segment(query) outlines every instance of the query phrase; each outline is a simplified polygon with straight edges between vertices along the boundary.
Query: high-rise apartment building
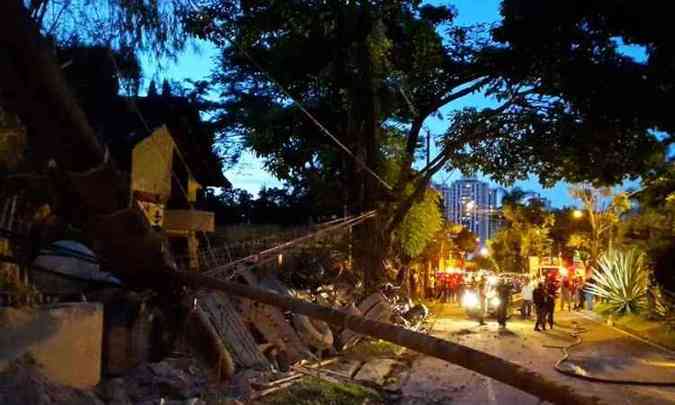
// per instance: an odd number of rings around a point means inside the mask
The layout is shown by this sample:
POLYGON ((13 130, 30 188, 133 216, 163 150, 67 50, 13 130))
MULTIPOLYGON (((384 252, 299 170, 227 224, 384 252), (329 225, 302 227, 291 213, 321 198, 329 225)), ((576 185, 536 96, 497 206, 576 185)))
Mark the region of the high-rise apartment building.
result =
POLYGON ((480 238, 480 245, 484 246, 487 241, 493 237, 497 230, 498 224, 493 215, 497 209, 498 199, 498 190, 493 188, 487 183, 474 178, 464 178, 454 182, 448 188, 447 186, 439 187, 443 197, 446 218, 453 223, 461 224, 465 226, 480 238))

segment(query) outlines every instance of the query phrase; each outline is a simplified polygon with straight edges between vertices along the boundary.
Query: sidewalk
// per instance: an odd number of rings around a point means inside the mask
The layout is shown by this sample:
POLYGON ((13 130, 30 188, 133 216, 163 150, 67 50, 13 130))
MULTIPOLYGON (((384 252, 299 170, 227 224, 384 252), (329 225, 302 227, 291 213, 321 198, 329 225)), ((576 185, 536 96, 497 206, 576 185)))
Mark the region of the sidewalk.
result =
POLYGON ((612 317, 611 322, 608 322, 608 318, 596 312, 587 310, 581 310, 580 314, 597 322, 605 324, 634 337, 640 340, 643 340, 666 351, 675 352, 675 331, 668 331, 667 326, 660 322, 656 321, 650 321, 638 316, 630 315, 619 317, 612 317))

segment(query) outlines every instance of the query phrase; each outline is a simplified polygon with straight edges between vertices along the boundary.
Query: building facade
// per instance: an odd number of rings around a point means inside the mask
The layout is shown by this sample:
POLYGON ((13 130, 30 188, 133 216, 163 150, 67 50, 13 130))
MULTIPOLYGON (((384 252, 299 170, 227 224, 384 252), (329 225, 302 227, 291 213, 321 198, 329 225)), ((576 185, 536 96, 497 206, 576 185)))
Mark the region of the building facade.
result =
POLYGON ((463 225, 479 237, 481 246, 485 246, 486 242, 493 237, 497 230, 498 224, 493 215, 497 208, 499 191, 487 183, 474 178, 464 178, 454 182, 449 186, 440 187, 444 202, 445 217, 451 222, 463 225))

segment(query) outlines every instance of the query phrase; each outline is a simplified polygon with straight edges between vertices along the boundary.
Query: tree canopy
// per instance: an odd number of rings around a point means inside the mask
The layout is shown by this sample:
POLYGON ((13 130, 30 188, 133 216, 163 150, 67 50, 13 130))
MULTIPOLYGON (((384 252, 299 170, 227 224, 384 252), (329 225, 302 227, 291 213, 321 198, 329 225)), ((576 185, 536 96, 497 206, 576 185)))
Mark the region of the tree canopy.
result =
POLYGON ((103 46, 125 52, 141 52, 158 57, 175 57, 178 51, 182 50, 189 39, 187 32, 183 28, 183 21, 188 11, 192 9, 192 2, 187 0, 47 0, 22 0, 30 15, 44 36, 51 38, 60 45, 84 44, 90 46, 103 46))
MULTIPOLYGON (((332 178, 335 192, 355 213, 378 208, 384 213, 378 220, 379 243, 385 245, 417 200, 423 200, 430 178, 442 168, 484 173, 506 184, 534 174, 547 186, 560 180, 611 183, 642 174, 663 160, 663 145, 651 130, 660 127, 646 117, 627 120, 625 111, 597 106, 604 100, 580 96, 554 78, 561 77, 525 50, 529 44, 517 25, 539 27, 536 13, 525 14, 524 22, 519 17, 521 2, 503 2, 503 23, 491 32, 482 27, 464 27, 455 23, 456 11, 453 7, 427 5, 415 0, 400 0, 383 2, 303 1, 277 2, 206 0, 186 18, 190 32, 221 47, 221 56, 212 78, 222 97, 221 107, 215 114, 223 142, 237 142, 262 157, 267 168, 282 179, 332 178), (449 129, 437 139, 440 151, 427 166, 412 170, 421 148, 420 136, 427 118, 442 116, 449 129), (385 169, 387 139, 393 130, 400 134, 399 174, 389 190, 361 167, 365 165, 381 174, 385 169), (493 108, 471 107, 452 110, 454 102, 479 91, 497 103, 493 108), (347 155, 325 132, 329 132, 351 151, 347 155), (301 106, 321 123, 322 128, 299 107, 301 106)), ((621 76, 627 67, 625 59, 601 47, 603 74, 621 76)), ((622 100, 597 79, 583 81, 591 95, 597 92, 622 100)), ((580 54, 584 66, 597 73, 595 53, 580 54)), ((566 83, 586 78, 584 69, 570 71, 566 83)), ((546 53, 555 53, 552 60, 566 60, 566 50, 552 47, 546 53)), ((381 246, 368 250, 387 253, 381 246)), ((373 229, 364 233, 374 236, 373 229)))
MULTIPOLYGON (((505 272, 522 272, 527 270, 529 256, 551 256, 551 241, 550 232, 555 220, 553 213, 547 211, 541 202, 536 199, 532 199, 526 203, 521 199, 507 200, 503 205, 501 212, 501 228, 490 242, 491 256, 499 270, 505 272)), ((521 190, 517 189, 508 194, 514 196, 519 195, 524 196, 521 190)))
POLYGON ((540 77, 540 85, 549 91, 557 93, 574 106, 580 116, 606 127, 623 127, 627 130, 641 131, 646 128, 662 131, 670 138, 675 128, 675 120, 669 110, 675 96, 672 78, 675 71, 675 41, 672 35, 669 3, 655 2, 648 5, 626 0, 544 2, 533 0, 504 0, 501 5, 502 23, 495 31, 495 39, 509 46, 513 56, 510 60, 510 80, 518 80, 527 76, 540 77), (625 48, 629 44, 642 51, 643 55, 627 54, 625 48))
MULTIPOLYGON (((301 190, 317 189, 331 197, 333 206, 348 206, 353 213, 379 209, 378 220, 355 234, 364 246, 361 252, 381 261, 392 245, 393 234, 416 204, 424 200, 431 177, 442 169, 481 172, 504 184, 535 174, 546 185, 559 181, 610 183, 645 174, 662 162, 672 124, 664 106, 670 105, 671 39, 663 32, 663 16, 618 1, 543 5, 533 0, 504 0, 501 7, 503 21, 491 31, 482 26, 466 27, 456 24, 457 11, 449 5, 433 6, 414 0, 372 1, 254 1, 204 0, 197 3, 180 0, 162 2, 139 0, 121 2, 100 0, 101 12, 93 12, 86 1, 37 0, 25 2, 42 31, 60 41, 81 41, 166 55, 183 46, 189 34, 212 42, 222 51, 211 80, 221 95, 213 115, 222 145, 251 148, 274 174, 301 190), (425 166, 416 165, 421 148, 420 136, 427 119, 440 116, 449 129, 436 137, 440 152, 425 166), (645 46, 649 56, 646 62, 635 61, 617 51, 616 40, 645 46), (454 109, 455 102, 478 92, 494 101, 494 107, 472 106, 454 109), (648 29, 610 8, 616 6, 653 23, 648 29), (390 159, 396 159, 395 174, 386 186, 369 171, 384 177, 390 159), (396 156, 391 155, 391 138, 396 138, 396 156), (73 29, 76 18, 82 18, 81 28, 73 29)), ((366 262, 358 264, 363 268, 383 268, 366 262)))

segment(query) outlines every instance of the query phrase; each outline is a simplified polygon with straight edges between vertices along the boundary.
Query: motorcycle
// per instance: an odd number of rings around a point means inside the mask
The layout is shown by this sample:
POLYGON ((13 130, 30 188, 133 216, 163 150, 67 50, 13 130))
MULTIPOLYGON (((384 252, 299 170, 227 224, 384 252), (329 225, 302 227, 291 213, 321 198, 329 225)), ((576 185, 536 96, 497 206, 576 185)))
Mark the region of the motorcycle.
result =
POLYGON ((391 284, 387 284, 380 290, 390 304, 393 312, 392 321, 397 324, 415 330, 419 329, 422 324, 429 315, 429 309, 423 304, 416 304, 408 297, 400 292, 400 287, 396 287, 391 284))

